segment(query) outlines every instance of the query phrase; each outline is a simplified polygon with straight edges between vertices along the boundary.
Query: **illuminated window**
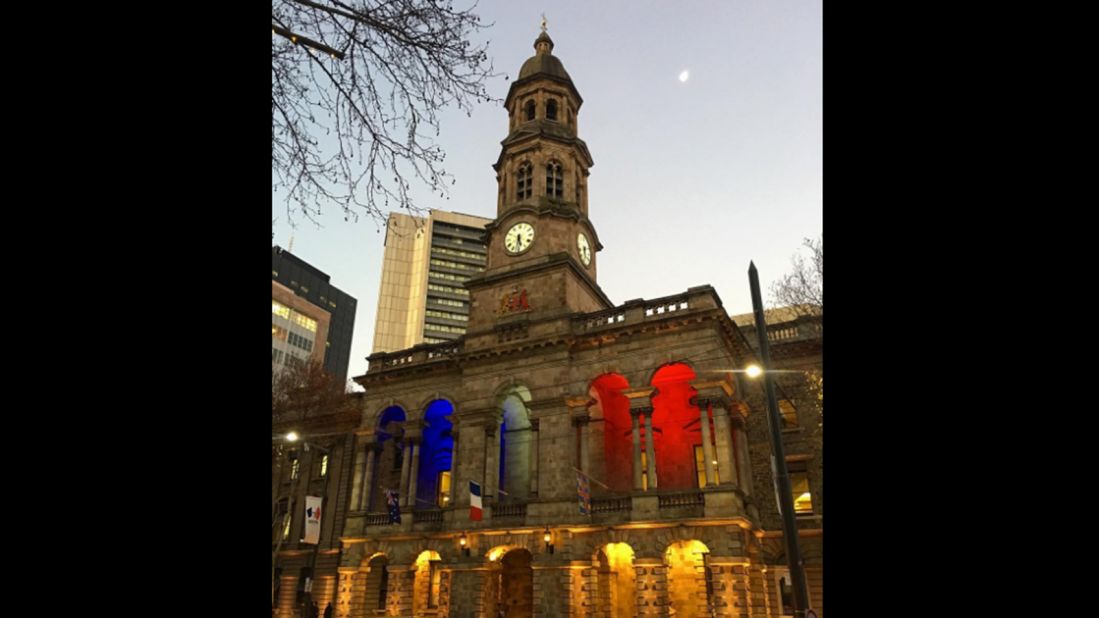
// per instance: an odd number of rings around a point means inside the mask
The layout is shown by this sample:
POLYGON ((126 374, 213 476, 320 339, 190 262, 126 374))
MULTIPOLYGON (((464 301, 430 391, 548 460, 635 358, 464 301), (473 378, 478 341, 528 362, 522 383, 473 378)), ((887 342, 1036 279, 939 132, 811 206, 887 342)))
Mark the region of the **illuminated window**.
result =
POLYGON ((300 464, 299 460, 295 459, 292 464, 291 473, 291 479, 297 479, 300 471, 300 464))
POLYGON ((461 334, 465 334, 465 329, 463 328, 442 325, 432 324, 425 324, 424 329, 434 331, 461 334))
POLYGON ((327 473, 328 468, 329 456, 325 454, 321 456, 319 475, 321 477, 325 477, 327 473))
POLYGON ((546 195, 552 197, 562 197, 563 193, 563 181, 561 165, 555 161, 551 161, 546 167, 546 195))
POLYGON ((296 313, 293 320, 295 323, 312 332, 316 332, 317 326, 317 321, 299 313, 296 313))
POLYGON ((272 300, 272 313, 280 316, 288 320, 290 311, 289 308, 276 301, 272 300))
POLYGON ((788 461, 787 468, 793 497, 795 514, 800 515, 812 515, 813 511, 807 466, 807 461, 788 461))
POLYGON ((282 532, 282 538, 285 542, 289 537, 292 520, 292 514, 288 513, 284 517, 284 526, 282 532))
MULTIPOLYGON (((705 451, 703 445, 696 445, 694 449, 696 473, 699 488, 706 487, 705 462, 705 451)), ((712 462, 714 473, 714 482, 718 484, 720 483, 716 462, 712 462)))
POLYGON ((425 311, 425 315, 431 317, 435 317, 459 321, 467 321, 470 319, 465 315, 435 310, 427 309, 425 311))
POLYGON ((449 502, 449 496, 451 484, 451 471, 443 471, 438 473, 436 505, 443 507, 447 506, 449 502))
POLYGON ((778 402, 779 408, 782 418, 782 424, 783 428, 795 427, 799 426, 796 407, 789 400, 783 399, 778 402))
POLYGON ((643 450, 641 453, 642 481, 642 490, 647 491, 648 487, 648 471, 647 452, 643 450))
POLYGON ((694 448, 694 456, 696 472, 697 484, 699 488, 705 487, 706 483, 705 468, 705 455, 703 447, 697 444, 694 448))
POLYGON ((288 331, 285 328, 272 324, 272 337, 279 340, 284 341, 286 340, 288 331))

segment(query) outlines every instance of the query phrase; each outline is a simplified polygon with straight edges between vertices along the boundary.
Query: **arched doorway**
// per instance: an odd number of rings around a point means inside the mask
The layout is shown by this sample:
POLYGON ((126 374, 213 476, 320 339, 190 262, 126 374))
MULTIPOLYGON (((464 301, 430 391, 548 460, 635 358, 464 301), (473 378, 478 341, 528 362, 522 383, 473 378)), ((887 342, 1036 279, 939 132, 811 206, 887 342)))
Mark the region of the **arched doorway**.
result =
POLYGON ((379 610, 384 611, 387 607, 389 582, 388 559, 384 554, 377 554, 371 558, 367 564, 368 570, 365 576, 366 581, 365 586, 364 606, 366 610, 366 615, 373 615, 379 610))
POLYGON ((667 585, 671 614, 679 618, 709 618, 711 614, 709 608, 712 603, 712 592, 707 583, 709 570, 708 563, 709 548, 698 540, 686 540, 671 544, 666 550, 664 560, 667 567, 667 585))
POLYGON ((597 550, 595 575, 597 580, 595 588, 597 615, 609 618, 633 618, 637 615, 636 606, 636 576, 633 564, 634 552, 627 543, 610 543, 597 550))
POLYGON ((486 591, 491 595, 486 601, 486 606, 490 608, 495 606, 495 612, 489 613, 488 616, 502 616, 506 618, 529 618, 533 616, 533 570, 531 564, 532 554, 524 548, 516 548, 506 552, 494 560, 499 554, 499 549, 489 553, 490 562, 496 566, 489 572, 491 582, 486 591))

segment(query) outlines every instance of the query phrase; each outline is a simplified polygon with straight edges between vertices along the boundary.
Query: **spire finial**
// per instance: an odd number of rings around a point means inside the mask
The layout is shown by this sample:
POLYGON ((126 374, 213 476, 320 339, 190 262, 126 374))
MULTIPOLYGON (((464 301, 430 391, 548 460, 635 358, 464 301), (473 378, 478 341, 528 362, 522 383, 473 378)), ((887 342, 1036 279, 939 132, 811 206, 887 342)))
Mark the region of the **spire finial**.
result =
POLYGON ((542 33, 546 33, 547 29, 547 21, 546 17, 544 13, 542 13, 541 18, 542 16, 541 23, 541 31, 542 33))

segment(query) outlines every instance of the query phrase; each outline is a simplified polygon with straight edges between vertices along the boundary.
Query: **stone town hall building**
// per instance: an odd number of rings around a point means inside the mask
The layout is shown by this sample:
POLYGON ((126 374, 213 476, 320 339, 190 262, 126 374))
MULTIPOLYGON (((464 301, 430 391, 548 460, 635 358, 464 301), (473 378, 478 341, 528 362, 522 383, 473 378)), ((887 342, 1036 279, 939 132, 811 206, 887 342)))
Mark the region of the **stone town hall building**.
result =
MULTIPOLYGON (((465 282, 471 302, 467 333, 457 341, 371 355, 367 373, 354 379, 364 387, 362 417, 338 481, 342 534, 320 561, 339 566, 324 598, 332 601, 336 616, 592 616, 781 616, 789 594, 759 385, 728 371, 754 360, 753 346, 724 310, 714 288, 705 285, 658 299, 611 304, 597 282, 599 239, 596 222, 589 217, 588 179, 593 160, 577 126, 582 99, 544 31, 505 98, 509 131, 495 166, 499 188, 496 219, 486 227, 487 269, 465 282), (591 478, 591 514, 582 514, 578 505, 577 470, 591 478), (483 488, 483 520, 470 520, 470 480, 483 488), (385 490, 398 491, 402 522, 390 525, 385 490)), ((792 458, 809 472, 798 510, 812 606, 822 615, 819 430, 815 447, 794 450, 792 458), (802 518, 811 494, 818 507, 802 518)), ((819 361, 819 338, 800 355, 819 361)))

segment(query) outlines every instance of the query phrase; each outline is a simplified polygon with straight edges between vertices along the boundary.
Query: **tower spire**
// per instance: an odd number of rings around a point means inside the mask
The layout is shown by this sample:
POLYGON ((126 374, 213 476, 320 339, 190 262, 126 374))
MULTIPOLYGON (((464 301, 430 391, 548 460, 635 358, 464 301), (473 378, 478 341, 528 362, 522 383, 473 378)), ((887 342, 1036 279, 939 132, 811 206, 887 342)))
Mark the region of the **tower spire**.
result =
POLYGON ((542 19, 541 20, 541 32, 546 34, 547 30, 547 20, 545 15, 544 12, 541 15, 542 19))

